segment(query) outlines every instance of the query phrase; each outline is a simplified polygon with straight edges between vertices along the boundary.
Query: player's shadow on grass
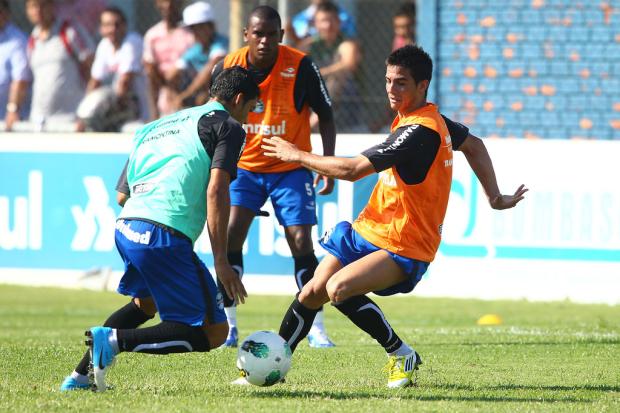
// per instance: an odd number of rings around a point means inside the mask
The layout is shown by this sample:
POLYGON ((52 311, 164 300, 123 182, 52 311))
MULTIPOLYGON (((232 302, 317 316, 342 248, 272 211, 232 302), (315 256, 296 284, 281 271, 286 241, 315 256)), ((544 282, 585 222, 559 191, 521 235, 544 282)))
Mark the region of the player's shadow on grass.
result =
POLYGON ((620 392, 620 386, 602 385, 577 385, 573 386, 565 385, 533 385, 511 384, 473 386, 457 384, 427 384, 423 385, 426 386, 440 389, 455 390, 477 391, 484 390, 528 390, 551 391, 565 391, 567 392, 582 391, 620 392))
MULTIPOLYGON (((431 342, 425 343, 425 345, 434 346, 513 346, 559 346, 575 344, 575 342, 567 341, 542 341, 538 342, 534 341, 529 341, 525 342, 519 341, 491 341, 487 342, 431 342)), ((584 340, 579 340, 577 344, 599 344, 603 345, 616 344, 620 344, 620 339, 588 339, 584 340)))
MULTIPOLYGON (((419 388, 393 390, 387 393, 383 390, 371 391, 364 392, 360 391, 335 391, 290 390, 280 389, 273 391, 262 391, 253 393, 251 397, 264 398, 276 398, 297 399, 306 400, 315 398, 317 399, 348 400, 371 399, 390 399, 396 397, 400 399, 427 401, 460 401, 483 402, 508 402, 521 403, 525 402, 540 403, 590 403, 594 401, 593 399, 566 397, 551 397, 545 396, 544 398, 508 396, 501 395, 495 396, 481 396, 426 394, 422 394, 425 391, 424 386, 419 388)), ((482 389, 476 389, 472 387, 472 391, 479 391, 482 389)))

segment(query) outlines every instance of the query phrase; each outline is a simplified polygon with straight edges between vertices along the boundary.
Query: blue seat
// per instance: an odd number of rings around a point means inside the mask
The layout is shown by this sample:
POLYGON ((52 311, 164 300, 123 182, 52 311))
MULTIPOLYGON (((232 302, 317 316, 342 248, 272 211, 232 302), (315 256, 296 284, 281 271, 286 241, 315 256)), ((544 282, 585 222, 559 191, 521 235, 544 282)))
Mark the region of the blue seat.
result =
POLYGON ((580 116, 571 111, 562 111, 560 114, 560 118, 563 126, 570 129, 575 129, 579 128, 579 126, 580 116))
POLYGON ((479 112, 476 118, 477 125, 483 125, 489 128, 497 127, 496 126, 496 120, 498 116, 498 114, 493 112, 487 112, 481 111, 483 112, 479 112))
POLYGON ((589 40, 590 30, 589 28, 583 27, 576 27, 572 26, 570 30, 567 31, 568 37, 571 42, 586 42, 589 40))
POLYGON ((560 125, 561 125, 560 117, 557 112, 553 111, 545 111, 540 113, 540 122, 542 126, 549 127, 556 127, 560 125))
POLYGON ((587 24, 592 24, 596 25, 603 24, 603 13, 597 8, 589 8, 583 11, 583 16, 586 23, 587 24))
POLYGON ((531 110, 523 110, 525 111, 518 113, 518 118, 520 125, 529 127, 532 126, 536 126, 540 124, 540 119, 537 111, 531 110))
POLYGON ((616 96, 620 95, 619 94, 620 88, 620 78, 609 78, 601 80, 601 85, 603 89, 606 93, 610 93, 615 95, 616 96))
POLYGON ((502 48, 496 43, 483 43, 480 47, 480 60, 486 61, 489 59, 497 59, 501 58, 502 54, 502 48))
POLYGON ((585 79, 581 79, 580 82, 580 86, 584 93, 594 93, 596 89, 600 87, 601 85, 601 81, 598 76, 594 76, 596 77, 592 77, 585 79))
POLYGON ((518 83, 515 79, 509 78, 501 78, 500 80, 499 78, 499 83, 498 90, 501 92, 512 92, 510 93, 518 92, 520 91, 518 83))
MULTIPOLYGON (((522 22, 527 22, 528 25, 538 25, 542 23, 543 19, 543 15, 538 10, 530 9, 526 9, 521 12, 521 16, 522 22)), ((513 6, 511 5, 511 7, 515 7, 513 6)))
POLYGON ((528 42, 521 45, 522 49, 522 55, 524 59, 543 59, 543 50, 539 42, 528 42))
POLYGON ((492 94, 497 92, 498 88, 498 83, 496 79, 482 78, 478 81, 478 86, 482 86, 486 90, 485 94, 492 94))
POLYGON ((524 138, 525 133, 524 132, 524 128, 516 127, 506 127, 505 130, 504 135, 510 137, 520 138, 524 138))
POLYGON ((620 57, 620 43, 607 43, 605 46, 605 50, 604 54, 609 58, 611 58, 615 57, 614 61, 615 59, 617 62, 619 55, 620 57))
POLYGON ((439 81, 439 92, 442 94, 446 93, 444 94, 456 93, 457 91, 456 86, 457 88, 457 82, 454 77, 442 77, 439 81))
POLYGON ((512 8, 505 8, 498 12, 496 18, 496 23, 500 25, 504 25, 509 24, 517 25, 522 23, 519 14, 517 10, 512 8))
MULTIPOLYGON (((555 42, 556 41, 563 41, 567 38, 569 34, 567 29, 561 26, 549 26, 548 31, 548 39, 555 42)), ((549 22, 545 23, 549 25, 549 22)))
POLYGON ((462 104, 462 99, 461 95, 452 93, 447 95, 443 95, 440 102, 441 106, 447 109, 451 110, 461 108, 462 104))
POLYGON ((572 75, 572 73, 570 73, 568 62, 564 61, 559 61, 555 60, 557 61, 552 61, 550 64, 550 73, 553 77, 558 76, 566 76, 570 74, 572 75))
POLYGON ((532 110, 540 111, 544 109, 546 101, 545 97, 538 95, 534 96, 526 96, 524 100, 525 107, 532 110))
POLYGON ((548 74, 550 69, 549 68, 549 62, 545 60, 541 59, 539 60, 531 60, 527 61, 527 69, 528 71, 532 70, 536 71, 539 78, 544 76, 548 74))
POLYGON ((449 42, 442 42, 438 50, 440 59, 457 59, 459 56, 459 48, 456 44, 449 42))
POLYGON ((439 13, 439 20, 443 23, 445 23, 451 25, 456 25, 457 23, 457 9, 453 7, 446 7, 441 9, 439 13))
MULTIPOLYGON (((599 76, 604 73, 605 73, 609 74, 612 66, 610 62, 602 61, 598 61, 591 64, 591 70, 593 75, 599 76)), ((620 69, 620 64, 618 68, 620 69)))
POLYGON ((609 27, 605 26, 597 26, 590 29, 591 36, 591 40, 594 41, 604 43, 609 42, 613 40, 613 31, 609 27))
POLYGON ((580 95, 575 95, 569 96, 568 101, 568 107, 566 107, 570 110, 579 111, 583 112, 584 111, 588 108, 587 101, 587 97, 582 94, 578 94, 580 95))
POLYGON ((513 111, 509 110, 504 112, 503 112, 497 117, 501 117, 504 120, 506 127, 517 126, 519 123, 517 115, 517 113, 513 111))
POLYGON ((528 27, 525 36, 525 40, 528 41, 538 42, 543 41, 546 37, 547 33, 546 26, 541 22, 540 24, 533 26, 528 27))
POLYGON ((555 108, 555 110, 563 110, 566 108, 567 104, 567 95, 565 94, 556 94, 555 96, 547 97, 547 100, 553 104, 555 108))

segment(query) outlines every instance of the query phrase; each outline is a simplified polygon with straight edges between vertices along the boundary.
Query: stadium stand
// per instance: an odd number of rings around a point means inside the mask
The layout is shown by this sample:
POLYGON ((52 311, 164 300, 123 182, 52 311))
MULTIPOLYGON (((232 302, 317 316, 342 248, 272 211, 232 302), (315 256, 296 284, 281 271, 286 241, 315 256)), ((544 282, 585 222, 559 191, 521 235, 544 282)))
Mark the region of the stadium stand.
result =
POLYGON ((550 139, 555 138, 620 139, 620 14, 620 3, 556 0, 513 0, 500 2, 489 0, 439 1, 438 26, 438 101, 447 115, 465 122, 483 136, 550 139))

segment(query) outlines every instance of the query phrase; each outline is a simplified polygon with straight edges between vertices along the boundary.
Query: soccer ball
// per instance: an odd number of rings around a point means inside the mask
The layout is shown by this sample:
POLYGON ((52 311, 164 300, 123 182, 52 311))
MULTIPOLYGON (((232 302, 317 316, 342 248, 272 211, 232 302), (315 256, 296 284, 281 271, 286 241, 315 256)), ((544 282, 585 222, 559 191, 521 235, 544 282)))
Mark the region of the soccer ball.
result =
POLYGON ((290 368, 291 364, 292 352, 287 342, 276 333, 268 331, 259 331, 250 335, 243 341, 238 350, 237 365, 241 373, 249 383, 259 386, 270 386, 282 380, 286 375, 290 368))

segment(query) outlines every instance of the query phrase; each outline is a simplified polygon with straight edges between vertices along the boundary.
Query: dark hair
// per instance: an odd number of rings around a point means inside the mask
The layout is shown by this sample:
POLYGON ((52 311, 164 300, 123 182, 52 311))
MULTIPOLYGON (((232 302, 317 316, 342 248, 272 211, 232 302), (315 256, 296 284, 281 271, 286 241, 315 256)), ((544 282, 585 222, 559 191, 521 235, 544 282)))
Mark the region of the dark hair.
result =
POLYGON ((417 83, 423 80, 427 80, 430 82, 432 77, 433 63, 431 58, 423 49, 418 46, 412 45, 406 45, 392 52, 386 60, 386 65, 402 67, 408 69, 415 82, 417 83))
POLYGON ((278 24, 278 28, 282 28, 282 23, 281 18, 277 10, 269 6, 264 5, 254 8, 250 13, 247 21, 247 25, 249 28, 249 22, 252 17, 256 17, 262 20, 269 21, 276 20, 278 24))
POLYGON ((327 0, 322 2, 317 5, 315 14, 320 11, 322 12, 331 13, 337 16, 339 16, 340 10, 338 6, 334 3, 331 1, 327 0))
POLYGON ((0 0, 0 10, 8 12, 10 12, 10 6, 8 0, 0 0))
POLYGON ((111 13, 117 15, 121 19, 124 24, 127 24, 127 20, 125 15, 121 9, 117 7, 112 6, 108 6, 101 12, 101 16, 104 13, 111 13))
POLYGON ((401 17, 399 16, 411 18, 411 20, 415 20, 416 14, 416 8, 415 3, 411 2, 411 3, 407 2, 402 4, 394 15, 394 17, 401 17))
POLYGON ((233 66, 222 71, 214 80, 210 90, 210 95, 226 102, 230 101, 239 93, 243 93, 244 101, 248 101, 257 98, 259 94, 259 87, 250 75, 248 71, 240 66, 233 66))

